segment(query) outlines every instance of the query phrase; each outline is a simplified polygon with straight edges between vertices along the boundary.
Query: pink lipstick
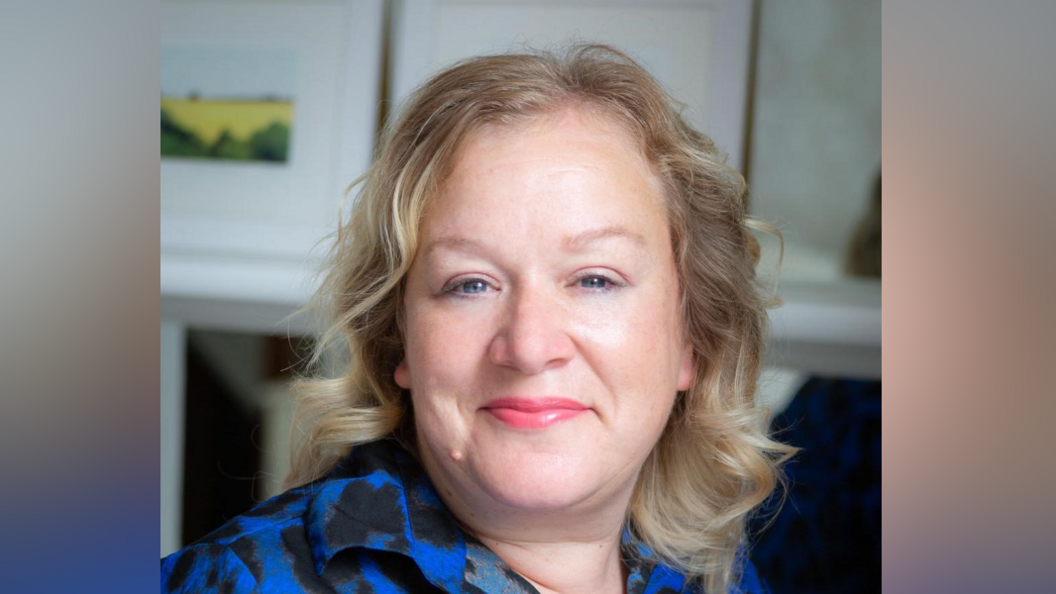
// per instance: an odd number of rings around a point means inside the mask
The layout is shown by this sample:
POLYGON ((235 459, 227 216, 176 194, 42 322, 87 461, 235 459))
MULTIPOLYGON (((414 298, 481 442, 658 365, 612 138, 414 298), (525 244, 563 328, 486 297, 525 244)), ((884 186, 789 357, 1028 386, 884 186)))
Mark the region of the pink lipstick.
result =
POLYGON ((522 398, 509 397, 492 400, 482 408, 501 421, 514 428, 541 429, 571 419, 590 409, 589 407, 570 399, 560 398, 522 398))

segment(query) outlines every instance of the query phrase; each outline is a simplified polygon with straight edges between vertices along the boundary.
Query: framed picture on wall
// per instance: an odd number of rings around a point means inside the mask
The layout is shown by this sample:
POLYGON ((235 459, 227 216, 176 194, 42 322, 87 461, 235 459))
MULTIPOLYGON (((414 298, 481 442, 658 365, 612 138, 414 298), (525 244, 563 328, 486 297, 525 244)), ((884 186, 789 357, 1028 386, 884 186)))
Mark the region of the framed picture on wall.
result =
POLYGON ((160 70, 161 138, 160 154, 161 286, 163 305, 180 300, 179 317, 198 317, 193 301, 277 304, 290 308, 303 303, 312 290, 310 278, 319 253, 318 242, 335 227, 338 208, 348 184, 369 167, 377 127, 383 26, 383 0, 327 2, 161 2, 160 70))
POLYGON ((296 52, 284 49, 184 47, 168 45, 160 47, 160 115, 161 159, 204 159, 239 163, 258 162, 288 165, 296 102, 297 65, 296 52))

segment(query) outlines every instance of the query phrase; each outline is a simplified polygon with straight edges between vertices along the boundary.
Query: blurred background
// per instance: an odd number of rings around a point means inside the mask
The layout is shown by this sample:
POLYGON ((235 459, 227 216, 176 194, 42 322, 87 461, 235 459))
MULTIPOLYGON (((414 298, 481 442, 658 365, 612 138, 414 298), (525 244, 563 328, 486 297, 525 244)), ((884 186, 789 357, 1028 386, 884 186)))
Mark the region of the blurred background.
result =
POLYGON ((729 0, 532 2, 528 0, 165 1, 161 2, 160 90, 161 98, 161 555, 189 544, 256 502, 277 494, 288 465, 289 379, 311 341, 313 328, 305 317, 288 317, 309 298, 327 244, 319 242, 335 228, 344 189, 368 167, 378 130, 412 89, 437 69, 466 56, 589 40, 613 44, 640 60, 686 107, 686 119, 713 138, 750 182, 750 213, 782 230, 785 250, 766 236, 759 277, 784 300, 772 313, 769 364, 759 384, 759 399, 771 408, 780 438, 806 449, 790 470, 793 494, 779 514, 763 517, 753 535, 756 563, 775 591, 879 591, 881 298, 880 267, 881 53, 880 0, 729 0))

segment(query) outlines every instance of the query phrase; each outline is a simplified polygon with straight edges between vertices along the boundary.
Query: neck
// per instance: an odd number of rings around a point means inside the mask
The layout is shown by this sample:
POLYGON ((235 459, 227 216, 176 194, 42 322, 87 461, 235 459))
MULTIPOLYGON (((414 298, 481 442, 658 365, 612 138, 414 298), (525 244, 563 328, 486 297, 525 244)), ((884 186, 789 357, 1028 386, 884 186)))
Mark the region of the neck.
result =
POLYGON ((593 594, 624 593, 627 574, 622 559, 621 538, 634 482, 614 493, 602 494, 571 506, 558 509, 527 510, 503 505, 488 497, 456 496, 443 473, 438 471, 433 478, 439 495, 463 528, 478 539, 519 574, 530 582, 543 594, 563 594, 588 593, 593 594))
POLYGON ((516 571, 535 586, 541 594, 616 593, 622 594, 625 590, 626 572, 622 562, 620 542, 620 528, 610 534, 600 535, 596 538, 574 541, 560 541, 528 540, 488 532, 474 531, 475 536, 516 571))
POLYGON ((624 594, 626 587, 626 572, 622 558, 621 538, 637 474, 616 478, 589 495, 573 503, 542 502, 528 507, 512 503, 478 488, 464 488, 473 481, 460 481, 448 474, 449 468, 436 463, 429 449, 420 450, 422 464, 433 483, 438 495, 463 528, 474 536, 543 594, 624 594))

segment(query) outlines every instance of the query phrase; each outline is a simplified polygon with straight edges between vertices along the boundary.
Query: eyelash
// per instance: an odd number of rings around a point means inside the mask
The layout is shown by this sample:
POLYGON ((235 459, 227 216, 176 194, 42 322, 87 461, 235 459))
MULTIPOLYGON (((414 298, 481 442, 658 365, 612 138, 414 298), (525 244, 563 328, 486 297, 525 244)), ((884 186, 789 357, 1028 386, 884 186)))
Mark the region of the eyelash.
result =
POLYGON ((463 298, 468 298, 480 293, 461 293, 457 291, 469 284, 477 283, 481 283, 490 289, 493 286, 487 280, 479 278, 467 278, 463 279, 459 279, 449 284, 442 289, 442 294, 449 294, 463 298))
POLYGON ((611 275, 594 272, 588 272, 575 277, 573 282, 583 288, 594 293, 605 293, 617 290, 626 286, 626 283, 615 278, 611 275), (581 284, 588 279, 601 279, 606 283, 606 287, 600 288, 585 287, 581 284))
MULTIPOLYGON (((591 293, 608 293, 625 287, 626 283, 616 279, 610 275, 593 272, 589 272, 575 277, 571 280, 571 285, 577 285, 591 293), (600 288, 585 287, 581 284, 588 279, 599 279, 607 285, 600 288)), ((459 298, 470 298, 488 292, 494 288, 488 280, 477 277, 459 278, 443 287, 442 294, 449 295, 459 298), (477 293, 465 293, 458 291, 470 284, 481 283, 488 289, 477 293)))

